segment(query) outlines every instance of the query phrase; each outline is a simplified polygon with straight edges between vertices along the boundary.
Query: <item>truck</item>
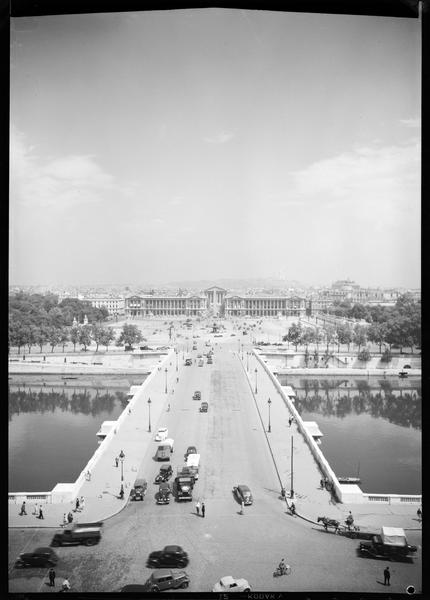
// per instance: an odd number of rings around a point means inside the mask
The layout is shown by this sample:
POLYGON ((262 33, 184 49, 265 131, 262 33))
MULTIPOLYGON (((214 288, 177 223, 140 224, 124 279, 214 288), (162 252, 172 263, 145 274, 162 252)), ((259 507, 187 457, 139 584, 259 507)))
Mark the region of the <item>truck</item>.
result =
POLYGON ((382 527, 380 534, 373 536, 371 542, 361 542, 359 547, 360 555, 365 556, 389 560, 412 560, 417 551, 417 547, 409 545, 406 538, 403 528, 387 527, 382 527))
POLYGON ((194 453, 193 454, 189 454, 187 458, 186 467, 194 477, 196 481, 199 477, 199 472, 200 454, 194 453))
POLYGON ((170 460, 171 453, 173 452, 174 443, 174 439, 169 438, 165 440, 164 440, 162 444, 159 444, 159 445, 156 452, 156 459, 157 461, 162 460, 170 460))
POLYGON ((186 500, 192 500, 192 494, 194 483, 194 477, 191 475, 180 475, 175 478, 175 483, 176 497, 177 501, 186 500))
POLYGON ((82 544, 87 546, 91 546, 99 543, 101 536, 101 528, 104 522, 97 522, 93 523, 77 523, 66 527, 64 530, 56 532, 50 546, 77 545, 82 544))

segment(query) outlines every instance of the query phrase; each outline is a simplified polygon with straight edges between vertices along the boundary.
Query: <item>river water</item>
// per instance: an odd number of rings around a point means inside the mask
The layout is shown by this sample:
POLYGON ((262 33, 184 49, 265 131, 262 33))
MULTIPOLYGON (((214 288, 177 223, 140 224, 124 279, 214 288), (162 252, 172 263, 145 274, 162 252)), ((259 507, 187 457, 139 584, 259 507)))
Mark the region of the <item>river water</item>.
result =
POLYGON ((361 477, 361 490, 368 493, 422 494, 421 469, 421 379, 412 377, 407 379, 371 377, 330 377, 277 375, 281 385, 291 385, 296 393, 295 406, 304 421, 315 421, 323 434, 320 448, 337 476, 361 477))
POLYGON ((75 481, 99 445, 96 434, 104 420, 117 420, 127 404, 127 394, 131 385, 139 385, 145 380, 146 375, 132 376, 121 376, 99 375, 64 380, 60 376, 50 375, 39 376, 29 375, 9 378, 9 492, 41 492, 50 491, 58 483, 70 483, 75 481))

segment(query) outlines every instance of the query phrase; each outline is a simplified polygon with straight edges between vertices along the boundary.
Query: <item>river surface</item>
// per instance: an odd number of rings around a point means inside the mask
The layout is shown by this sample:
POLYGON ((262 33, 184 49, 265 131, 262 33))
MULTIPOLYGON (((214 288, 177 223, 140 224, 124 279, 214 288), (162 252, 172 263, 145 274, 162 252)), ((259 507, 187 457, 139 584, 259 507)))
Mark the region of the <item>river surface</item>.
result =
POLYGON ((139 385, 145 380, 146 375, 134 376, 112 375, 79 376, 79 380, 68 379, 63 380, 61 376, 51 375, 38 376, 32 375, 10 376, 9 383, 9 492, 49 492, 58 483, 70 483, 75 481, 98 446, 97 432, 104 420, 117 420, 127 404, 127 394, 131 385, 139 385))
POLYGON ((421 379, 412 377, 407 379, 370 377, 333 377, 277 375, 281 385, 291 385, 296 393, 295 406, 304 421, 315 421, 323 435, 320 448, 337 476, 361 477, 361 490, 368 493, 422 494, 421 469, 421 379))

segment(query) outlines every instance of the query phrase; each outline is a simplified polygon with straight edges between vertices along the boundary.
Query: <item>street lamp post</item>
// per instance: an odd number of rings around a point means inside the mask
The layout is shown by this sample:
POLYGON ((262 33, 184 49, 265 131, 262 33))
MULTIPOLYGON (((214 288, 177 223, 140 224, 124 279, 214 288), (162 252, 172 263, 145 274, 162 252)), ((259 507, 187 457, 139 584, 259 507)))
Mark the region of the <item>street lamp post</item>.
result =
POLYGON ((269 397, 268 402, 269 417, 268 426, 268 431, 270 434, 271 430, 270 413, 271 401, 271 400, 269 397))
POLYGON ((291 489, 290 494, 290 498, 293 499, 294 499, 294 493, 293 474, 293 436, 291 436, 291 482, 290 487, 291 489))
POLYGON ((151 432, 151 423, 150 412, 151 400, 152 399, 148 398, 148 405, 149 417, 148 432, 151 432))
POLYGON ((178 371, 178 350, 175 350, 176 356, 176 371, 178 371))
POLYGON ((255 368, 255 394, 257 394, 257 368, 255 368))
POLYGON ((123 464, 125 457, 125 455, 122 449, 119 455, 119 459, 121 463, 121 481, 122 483, 124 479, 123 476, 123 464))
POLYGON ((249 352, 247 352, 247 371, 249 371, 249 352))
POLYGON ((166 366, 165 371, 165 392, 167 395, 167 373, 168 371, 166 366))

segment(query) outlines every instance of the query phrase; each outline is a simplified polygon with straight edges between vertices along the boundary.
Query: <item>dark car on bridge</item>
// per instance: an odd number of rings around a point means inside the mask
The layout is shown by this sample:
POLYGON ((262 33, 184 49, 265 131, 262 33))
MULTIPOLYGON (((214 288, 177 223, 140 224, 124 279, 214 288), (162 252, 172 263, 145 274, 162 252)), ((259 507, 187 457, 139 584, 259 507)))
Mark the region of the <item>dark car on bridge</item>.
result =
POLYGON ((151 568, 170 567, 184 567, 188 565, 189 561, 188 555, 181 546, 174 545, 165 546, 163 550, 151 552, 147 560, 147 567, 151 568))
POLYGON ((239 501, 244 503, 244 505, 251 505, 253 502, 253 498, 250 490, 248 486, 244 484, 239 484, 238 486, 233 488, 233 491, 236 497, 239 501))
POLYGON ((15 567, 51 567, 55 565, 59 560, 57 555, 53 549, 49 547, 37 547, 33 552, 23 553, 20 554, 15 564, 15 567))
POLYGON ((187 588, 189 585, 190 579, 186 572, 182 571, 166 569, 159 569, 154 571, 144 585, 144 591, 157 592, 168 589, 187 588))
POLYGON ((173 473, 172 467, 171 464, 165 464, 160 467, 160 470, 158 475, 156 476, 155 481, 156 484, 168 481, 172 475, 173 473))

